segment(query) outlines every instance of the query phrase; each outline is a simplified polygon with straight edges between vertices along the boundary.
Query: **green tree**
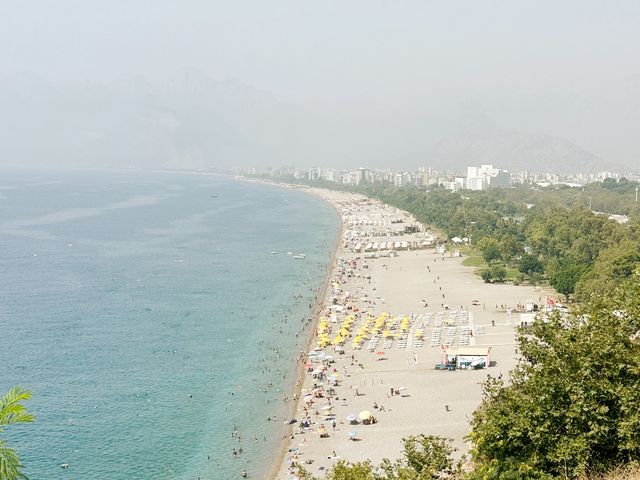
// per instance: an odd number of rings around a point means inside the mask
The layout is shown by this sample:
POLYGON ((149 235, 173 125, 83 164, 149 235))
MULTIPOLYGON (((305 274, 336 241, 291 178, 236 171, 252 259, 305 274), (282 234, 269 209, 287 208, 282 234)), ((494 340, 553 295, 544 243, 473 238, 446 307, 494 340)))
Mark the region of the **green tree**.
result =
POLYGON ((482 279, 483 279, 485 283, 490 283, 492 279, 492 275, 490 270, 489 268, 485 268, 481 270, 480 275, 482 279))
MULTIPOLYGON (((323 480, 427 480, 450 479, 460 476, 462 461, 454 462, 450 455, 455 451, 451 446, 451 440, 435 436, 419 435, 408 437, 403 439, 403 457, 394 461, 385 458, 380 465, 374 466, 370 461, 351 463, 339 461, 324 475, 323 480)), ((319 480, 300 467, 299 475, 302 480, 319 480)))
POLYGON ((640 243, 636 240, 626 239, 618 244, 613 245, 600 252, 592 269, 584 275, 581 276, 576 285, 575 290, 575 296, 581 301, 586 301, 595 296, 599 296, 612 291, 619 282, 630 277, 635 269, 640 265, 640 243))
POLYGON ((502 480, 521 478, 575 478, 588 472, 603 471, 638 458, 640 454, 640 355, 640 343, 636 340, 640 329, 640 275, 636 275, 609 295, 594 299, 585 310, 570 316, 552 315, 517 334, 521 358, 508 383, 499 378, 490 378, 484 385, 484 401, 473 415, 470 437, 473 444, 472 454, 476 465, 475 478, 502 480))
POLYGON ((502 259, 501 245, 496 239, 492 238, 483 238, 477 242, 477 246, 482 253, 484 259, 487 263, 491 263, 493 261, 502 259))
POLYGON ((544 267, 542 263, 536 256, 527 253, 522 256, 518 264, 518 270, 523 273, 527 275, 531 275, 531 273, 537 273, 542 274, 544 271, 544 267))
MULTIPOLYGON (((326 480, 376 480, 379 478, 374 473, 374 468, 370 461, 350 463, 340 460, 335 464, 323 478, 326 480)), ((319 480, 318 478, 310 474, 301 467, 299 470, 299 478, 302 480, 319 480)))
POLYGON ((492 264, 489 268, 490 275, 492 279, 498 282, 503 282, 506 277, 507 272, 504 266, 503 266, 499 264, 492 264))
MULTIPOLYGON (((31 398, 31 392, 25 389, 18 387, 12 387, 0 400, 0 433, 5 427, 13 424, 34 422, 35 417, 27 411, 22 402, 31 398)), ((22 466, 20 462, 19 457, 14 449, 8 447, 4 441, 0 439, 0 480, 17 480, 26 478, 21 472, 22 466)))
POLYGON ((451 446, 451 440, 431 435, 416 435, 403 439, 403 457, 394 462, 384 459, 380 467, 384 474, 381 480, 433 480, 445 478, 450 478, 461 471, 461 463, 454 463, 450 455, 455 451, 451 446))
POLYGON ((567 297, 574 293, 575 287, 580 278, 589 268, 587 264, 581 263, 572 258, 566 257, 559 261, 552 274, 550 274, 550 283, 557 291, 567 297))
POLYGON ((506 261, 510 261, 515 258, 519 256, 523 250, 523 248, 521 244, 515 236, 515 235, 508 233, 503 235, 499 242, 500 246, 500 257, 506 261))
POLYGON ((535 273, 531 273, 529 276, 529 283, 534 286, 539 284, 542 280, 542 278, 541 274, 535 273))

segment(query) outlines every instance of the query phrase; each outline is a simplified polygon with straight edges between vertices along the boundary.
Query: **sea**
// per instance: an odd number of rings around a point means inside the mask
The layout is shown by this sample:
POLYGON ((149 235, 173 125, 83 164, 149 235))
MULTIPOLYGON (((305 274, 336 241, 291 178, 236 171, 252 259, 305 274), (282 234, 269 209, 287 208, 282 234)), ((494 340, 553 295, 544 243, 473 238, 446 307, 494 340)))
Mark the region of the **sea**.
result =
POLYGON ((0 171, 0 393, 17 384, 32 391, 32 399, 25 403, 36 416, 36 423, 10 426, 0 436, 19 452, 26 474, 31 480, 232 479, 246 469, 251 478, 264 478, 278 451, 291 406, 285 400, 295 384, 296 357, 310 335, 309 318, 327 274, 341 224, 334 208, 306 192, 214 175, 173 172, 87 170, 28 171, 12 169, 0 171))

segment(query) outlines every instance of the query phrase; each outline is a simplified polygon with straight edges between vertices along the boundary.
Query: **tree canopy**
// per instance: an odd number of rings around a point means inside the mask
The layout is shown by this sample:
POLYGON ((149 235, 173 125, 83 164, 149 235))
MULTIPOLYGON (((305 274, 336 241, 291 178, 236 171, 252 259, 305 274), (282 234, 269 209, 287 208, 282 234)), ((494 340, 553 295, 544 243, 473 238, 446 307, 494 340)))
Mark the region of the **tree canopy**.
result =
MULTIPOLYGON (((352 463, 341 461, 331 468, 323 478, 325 480, 433 480, 453 478, 461 473, 461 462, 454 462, 451 456, 454 450, 451 446, 451 441, 437 436, 417 435, 403 439, 403 457, 393 461, 385 458, 377 467, 368 461, 352 463)), ((300 480, 320 480, 300 468, 300 480)))
POLYGON ((635 335, 640 329, 640 274, 633 277, 608 295, 595 298, 583 311, 568 316, 557 313, 535 322, 531 327, 518 331, 518 342, 521 358, 508 383, 500 378, 491 378, 484 384, 484 402, 473 415, 471 435, 476 478, 507 479, 519 471, 528 471, 528 477, 574 478, 588 472, 599 471, 640 458, 640 344, 635 335))

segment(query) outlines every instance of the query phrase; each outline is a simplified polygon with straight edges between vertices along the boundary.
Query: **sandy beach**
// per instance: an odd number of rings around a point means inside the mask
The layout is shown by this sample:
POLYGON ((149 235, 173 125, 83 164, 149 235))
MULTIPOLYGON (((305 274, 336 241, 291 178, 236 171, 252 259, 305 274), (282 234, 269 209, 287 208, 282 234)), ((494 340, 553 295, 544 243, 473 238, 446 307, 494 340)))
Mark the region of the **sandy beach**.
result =
POLYGON ((466 453, 469 447, 463 439, 469 430, 469 418, 481 400, 481 382, 489 375, 506 374, 516 363, 514 327, 519 324, 519 313, 527 303, 543 303, 548 292, 536 287, 486 284, 467 267, 452 246, 443 252, 436 250, 437 238, 407 213, 358 195, 317 189, 308 190, 334 205, 342 217, 343 229, 324 300, 320 306, 308 352, 300 357, 301 374, 293 400, 295 405, 281 455, 269 479, 294 479, 298 463, 312 473, 320 475, 340 459, 355 461, 399 457, 402 448, 401 439, 412 434, 431 434, 452 438, 458 455, 466 453), (489 368, 436 369, 436 364, 443 364, 450 354, 471 350, 491 352, 489 368))

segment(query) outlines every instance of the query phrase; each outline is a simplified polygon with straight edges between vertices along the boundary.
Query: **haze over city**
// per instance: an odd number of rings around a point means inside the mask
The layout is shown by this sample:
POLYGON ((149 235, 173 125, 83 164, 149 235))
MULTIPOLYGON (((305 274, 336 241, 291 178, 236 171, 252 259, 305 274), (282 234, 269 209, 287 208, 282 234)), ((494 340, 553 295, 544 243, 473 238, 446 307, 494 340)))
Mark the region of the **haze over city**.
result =
POLYGON ((144 2, 16 2, 3 6, 0 28, 0 165, 168 168, 227 168, 239 166, 292 164, 325 167, 415 168, 421 166, 457 169, 486 162, 512 170, 636 170, 640 153, 640 42, 638 26, 640 3, 629 1, 508 2, 342 2, 258 1, 225 2, 144 2))

